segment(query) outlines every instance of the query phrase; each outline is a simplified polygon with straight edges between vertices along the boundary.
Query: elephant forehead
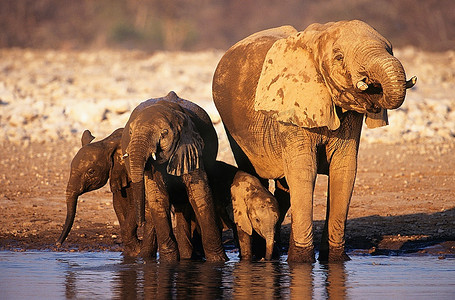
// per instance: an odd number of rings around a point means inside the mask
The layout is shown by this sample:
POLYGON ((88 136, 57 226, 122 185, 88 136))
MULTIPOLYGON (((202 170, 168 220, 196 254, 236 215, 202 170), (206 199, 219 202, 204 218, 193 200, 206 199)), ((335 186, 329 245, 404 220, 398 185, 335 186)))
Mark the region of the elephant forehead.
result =
POLYGON ((231 189, 231 192, 236 195, 240 196, 251 197, 252 193, 254 193, 257 189, 248 182, 244 181, 235 181, 231 189))
POLYGON ((391 48, 391 43, 377 31, 369 25, 361 21, 357 20, 345 22, 338 26, 335 24, 332 31, 334 33, 329 33, 328 36, 333 36, 333 43, 335 43, 347 50, 365 46, 372 42, 377 43, 379 47, 391 48))
POLYGON ((170 123, 168 119, 164 116, 160 114, 158 114, 154 116, 153 117, 145 115, 141 116, 137 118, 132 122, 130 126, 133 131, 157 131, 161 128, 168 128, 170 123))
POLYGON ((251 204, 249 207, 250 210, 254 210, 267 211, 271 213, 278 213, 278 205, 275 198, 272 197, 264 193, 255 193, 251 198, 251 204))
POLYGON ((81 148, 77 153, 73 159, 71 164, 72 168, 75 167, 81 168, 85 167, 89 167, 96 164, 101 158, 102 160, 103 153, 103 149, 99 147, 95 147, 92 143, 81 148))

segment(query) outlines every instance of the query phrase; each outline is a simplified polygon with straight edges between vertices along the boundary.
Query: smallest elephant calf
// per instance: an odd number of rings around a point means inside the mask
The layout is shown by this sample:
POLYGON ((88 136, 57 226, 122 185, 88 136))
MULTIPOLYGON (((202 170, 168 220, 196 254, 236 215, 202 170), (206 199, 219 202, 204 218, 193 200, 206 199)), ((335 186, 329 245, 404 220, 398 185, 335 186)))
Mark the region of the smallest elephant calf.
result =
POLYGON ((231 193, 234 221, 236 225, 241 255, 241 259, 252 259, 251 237, 254 231, 266 241, 266 247, 265 260, 271 260, 273 251, 276 227, 279 219, 279 206, 277 201, 274 197, 261 183, 256 177, 242 171, 238 171, 235 176, 231 186, 231 193))

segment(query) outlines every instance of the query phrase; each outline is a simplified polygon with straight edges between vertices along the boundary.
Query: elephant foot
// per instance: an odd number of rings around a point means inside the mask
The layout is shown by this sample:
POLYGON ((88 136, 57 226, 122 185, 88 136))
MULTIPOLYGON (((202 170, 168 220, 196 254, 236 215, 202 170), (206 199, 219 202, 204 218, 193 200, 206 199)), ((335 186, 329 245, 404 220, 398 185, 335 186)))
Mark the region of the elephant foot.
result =
POLYGON ((319 256, 318 259, 320 262, 340 262, 347 261, 351 260, 344 250, 344 247, 330 247, 329 245, 328 251, 321 251, 319 256))
POLYGON ((139 257, 140 257, 145 260, 154 261, 156 261, 156 251, 150 250, 149 249, 145 250, 144 249, 140 252, 139 257))
POLYGON ((299 247, 294 244, 296 243, 291 242, 289 247, 288 254, 288 262, 298 262, 309 263, 313 263, 316 261, 315 258, 314 246, 303 247, 299 247))
POLYGON ((124 252, 123 250, 124 255, 131 257, 137 257, 141 251, 141 246, 139 242, 130 242, 132 243, 128 243, 124 244, 124 252))
POLYGON ((159 251, 159 261, 162 262, 175 262, 179 261, 179 256, 178 251, 170 251, 172 252, 166 251, 159 251))
POLYGON ((245 253, 247 254, 240 252, 240 256, 239 254, 240 260, 245 261, 253 261, 253 257, 251 253, 245 253))
POLYGON ((228 258, 223 250, 221 253, 218 253, 206 254, 206 261, 209 262, 223 262, 228 261, 228 258))
POLYGON ((141 250, 139 254, 140 257, 146 260, 156 260, 157 249, 156 245, 144 245, 144 243, 142 244, 141 250))
POLYGON ((159 261, 162 262, 176 262, 180 260, 179 252, 176 244, 173 240, 169 239, 168 243, 164 243, 159 245, 158 249, 159 255, 159 261))

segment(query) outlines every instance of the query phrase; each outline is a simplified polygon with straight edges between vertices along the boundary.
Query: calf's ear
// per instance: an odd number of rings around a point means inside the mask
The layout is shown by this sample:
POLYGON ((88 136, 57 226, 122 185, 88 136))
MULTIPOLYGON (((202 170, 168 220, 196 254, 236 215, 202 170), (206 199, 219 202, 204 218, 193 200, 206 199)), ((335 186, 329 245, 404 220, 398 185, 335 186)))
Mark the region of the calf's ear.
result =
POLYGON ((181 112, 175 112, 180 115, 182 122, 180 128, 179 140, 175 150, 168 162, 167 169, 168 174, 176 176, 182 176, 202 167, 202 152, 204 147, 204 143, 195 126, 189 117, 185 114, 181 112))
POLYGON ((81 140, 82 146, 84 146, 88 144, 94 139, 95 139, 94 135, 93 137, 90 131, 89 130, 85 130, 82 135, 81 140))
POLYGON ((245 198, 250 197, 250 192, 248 194, 249 184, 242 180, 242 172, 240 171, 235 176, 230 190, 231 194, 233 213, 234 221, 237 227, 249 235, 252 235, 252 225, 249 218, 247 204, 246 206, 245 198))

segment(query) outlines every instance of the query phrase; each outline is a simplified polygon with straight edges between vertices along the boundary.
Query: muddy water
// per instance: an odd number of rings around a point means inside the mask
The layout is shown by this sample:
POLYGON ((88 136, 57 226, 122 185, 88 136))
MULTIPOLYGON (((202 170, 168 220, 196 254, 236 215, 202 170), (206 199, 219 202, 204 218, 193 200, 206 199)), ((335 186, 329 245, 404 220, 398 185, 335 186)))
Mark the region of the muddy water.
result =
POLYGON ((236 253, 229 253, 230 261, 223 264, 214 264, 198 262, 181 262, 177 264, 149 263, 125 260, 119 252, 79 252, 75 253, 47 252, 0 252, 0 299, 188 299, 204 297, 203 299, 235 298, 240 299, 328 299, 454 299, 455 291, 455 258, 439 259, 433 256, 408 257, 404 256, 353 256, 351 261, 339 264, 310 264, 289 265, 283 256, 281 261, 248 263, 239 261, 236 253))

